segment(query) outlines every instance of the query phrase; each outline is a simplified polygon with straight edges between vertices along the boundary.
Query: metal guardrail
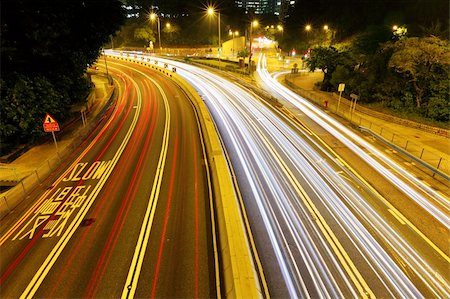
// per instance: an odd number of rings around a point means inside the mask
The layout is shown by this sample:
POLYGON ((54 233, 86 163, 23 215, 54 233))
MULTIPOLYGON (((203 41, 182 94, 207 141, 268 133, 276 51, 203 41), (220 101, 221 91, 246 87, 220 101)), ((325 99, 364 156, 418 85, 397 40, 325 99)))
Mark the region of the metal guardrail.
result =
MULTIPOLYGON (((445 137, 448 130, 427 126, 428 130, 424 130, 424 125, 407 120, 388 115, 357 105, 356 110, 358 114, 348 109, 350 106, 350 101, 341 97, 341 104, 339 110, 337 105, 327 107, 330 111, 342 117, 358 127, 366 127, 376 134, 388 140, 395 145, 421 161, 428 164, 446 175, 450 175, 450 161, 441 155, 426 149, 421 145, 398 133, 391 131, 378 123, 373 122, 369 117, 380 119, 390 123, 396 123, 404 126, 413 127, 417 129, 421 129, 428 132, 433 131, 434 134, 445 137)), ((298 87, 285 77, 285 82, 290 88, 301 96, 316 104, 321 105, 330 100, 330 96, 321 94, 317 92, 305 90, 298 87)), ((333 102, 327 104, 332 105, 333 102)))
POLYGON ((370 130, 370 129, 363 127, 360 126, 359 128, 362 132, 366 132, 368 133, 375 138, 381 141, 388 146, 405 155, 412 160, 413 160, 434 173, 440 176, 449 181, 450 181, 450 176, 444 173, 438 169, 432 166, 419 158, 416 157, 412 154, 400 147, 392 143, 386 139, 370 130))

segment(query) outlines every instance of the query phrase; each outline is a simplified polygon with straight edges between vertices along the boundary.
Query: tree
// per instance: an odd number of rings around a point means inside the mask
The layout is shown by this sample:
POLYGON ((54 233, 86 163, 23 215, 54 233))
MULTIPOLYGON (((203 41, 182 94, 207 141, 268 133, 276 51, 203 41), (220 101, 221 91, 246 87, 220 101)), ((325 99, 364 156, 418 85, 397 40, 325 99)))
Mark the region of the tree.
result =
POLYGON ((330 90, 331 84, 332 75, 336 68, 339 63, 341 56, 340 52, 335 48, 331 46, 329 47, 324 47, 320 46, 312 49, 311 53, 311 57, 306 60, 306 63, 311 72, 315 71, 317 69, 321 69, 324 74, 324 78, 322 83, 321 90, 330 90))
POLYGON ((97 60, 102 46, 109 41, 110 35, 120 28, 124 18, 120 0, 74 0, 62 2, 55 0, 3 0, 1 4, 1 68, 1 108, 0 137, 2 144, 7 143, 11 144, 29 142, 42 133, 42 119, 47 111, 63 122, 70 114, 71 105, 84 100, 90 86, 85 74, 87 64, 91 64, 97 60))
POLYGON ((179 26, 175 24, 171 24, 167 23, 162 30, 162 31, 165 35, 165 39, 168 43, 172 43, 175 41, 176 41, 180 34, 180 28, 179 26))
POLYGON ((150 29, 150 27, 147 26, 141 27, 135 29, 134 32, 134 38, 143 41, 147 46, 151 40, 152 43, 156 41, 153 30, 150 29))
POLYGON ((394 51, 389 62, 389 67, 392 68, 411 82, 414 88, 416 107, 420 108, 422 104, 424 94, 432 81, 434 80, 435 70, 444 66, 447 70, 450 63, 450 49, 449 42, 435 37, 427 37, 423 38, 408 38, 400 40, 393 44, 389 44, 388 47, 392 47, 394 51))

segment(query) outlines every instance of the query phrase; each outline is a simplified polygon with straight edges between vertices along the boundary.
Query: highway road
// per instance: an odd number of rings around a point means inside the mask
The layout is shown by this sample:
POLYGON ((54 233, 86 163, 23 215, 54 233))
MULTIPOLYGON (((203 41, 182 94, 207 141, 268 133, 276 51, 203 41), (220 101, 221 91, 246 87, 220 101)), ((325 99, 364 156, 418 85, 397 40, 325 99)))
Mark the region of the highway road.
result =
MULTIPOLYGON (((450 289, 448 271, 450 264, 448 241, 450 205, 448 195, 443 191, 448 189, 444 186, 440 186, 440 181, 433 181, 434 188, 422 178, 424 174, 420 170, 413 167, 407 168, 403 160, 387 155, 388 151, 384 148, 377 147, 341 124, 317 107, 291 91, 276 80, 278 73, 273 77, 267 72, 266 59, 263 54, 259 60, 257 73, 259 79, 268 91, 279 99, 293 111, 289 113, 298 121, 302 119, 302 125, 308 124, 308 128, 314 128, 320 137, 316 135, 316 139, 327 147, 332 148, 338 158, 342 154, 352 157, 348 163, 341 161, 349 171, 360 177, 363 181, 370 180, 370 188, 374 190, 378 197, 377 201, 368 201, 376 210, 368 211, 356 210, 365 226, 375 230, 384 246, 390 252, 395 252, 394 257, 401 260, 399 264, 418 287, 423 283, 427 287, 419 287, 425 296, 448 297, 450 289), (386 223, 381 223, 379 217, 383 217, 386 223), (391 225, 394 229, 389 229, 391 225)), ((358 206, 360 202, 352 202, 349 206, 358 206)))
POLYGON ((43 185, 44 191, 36 190, 31 197, 16 210, 22 213, 13 214, 2 220, 2 224, 11 223, 3 231, 0 241, 1 259, 0 298, 61 298, 94 297, 100 298, 167 297, 217 297, 219 279, 215 244, 211 192, 204 148, 197 117, 189 99, 178 86, 157 72, 131 63, 112 61, 107 65, 117 84, 117 100, 111 103, 91 134, 70 157, 70 163, 56 171, 43 185))
MULTIPOLYGON (((336 298, 359 297, 367 298, 378 297, 398 298, 447 297, 450 293, 450 286, 448 282, 448 253, 420 231, 371 184, 321 138, 288 112, 275 109, 250 91, 210 72, 188 65, 161 58, 143 56, 152 63, 167 63, 169 69, 176 67, 178 73, 194 86, 210 109, 227 150, 242 197, 242 205, 248 216, 249 230, 255 241, 255 255, 260 257, 263 273, 267 280, 269 293, 274 297, 313 297, 336 298)), ((444 196, 422 186, 416 187, 413 181, 400 183, 400 189, 397 185, 401 170, 386 160, 390 168, 379 183, 391 192, 390 196, 412 196, 422 202, 422 197, 430 193, 439 204, 433 208, 433 223, 445 229, 446 225, 444 196)), ((336 143, 335 148, 346 148, 346 152, 360 162, 365 159, 376 168, 378 164, 359 151, 351 153, 355 146, 344 138, 338 138, 328 132, 336 143)), ((114 56, 120 53, 109 52, 114 56)))

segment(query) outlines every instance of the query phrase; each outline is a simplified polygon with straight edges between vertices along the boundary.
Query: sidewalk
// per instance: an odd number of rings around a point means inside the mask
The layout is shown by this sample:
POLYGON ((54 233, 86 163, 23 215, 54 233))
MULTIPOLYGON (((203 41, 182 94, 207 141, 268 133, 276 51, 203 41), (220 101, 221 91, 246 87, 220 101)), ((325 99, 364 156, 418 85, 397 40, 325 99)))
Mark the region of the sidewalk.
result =
MULTIPOLYGON (((57 150, 50 133, 48 141, 44 143, 31 148, 11 163, 0 163, 0 182, 1 186, 13 186, 21 183, 24 193, 32 186, 26 188, 24 184, 24 179, 33 175, 39 180, 59 164, 62 158, 76 146, 82 135, 86 133, 86 129, 89 128, 104 105, 109 99, 113 91, 114 87, 108 85, 108 80, 104 74, 100 73, 93 73, 91 77, 95 87, 88 97, 87 104, 71 110, 80 113, 78 118, 61 128, 61 132, 56 132, 57 146, 57 150), (80 110, 84 107, 86 110, 86 126, 83 127, 80 110)), ((7 192, 2 190, 0 194, 3 198, 7 192)))
POLYGON ((281 81, 305 98, 327 109, 330 113, 335 114, 343 118, 357 126, 368 129, 375 137, 382 138, 396 147, 407 152, 411 155, 437 169, 447 175, 450 175, 450 131, 421 124, 392 116, 368 109, 357 104, 351 109, 352 102, 344 97, 339 98, 337 94, 319 91, 314 86, 315 83, 322 80, 323 76, 322 72, 306 72, 293 75, 289 74, 283 77, 281 81))

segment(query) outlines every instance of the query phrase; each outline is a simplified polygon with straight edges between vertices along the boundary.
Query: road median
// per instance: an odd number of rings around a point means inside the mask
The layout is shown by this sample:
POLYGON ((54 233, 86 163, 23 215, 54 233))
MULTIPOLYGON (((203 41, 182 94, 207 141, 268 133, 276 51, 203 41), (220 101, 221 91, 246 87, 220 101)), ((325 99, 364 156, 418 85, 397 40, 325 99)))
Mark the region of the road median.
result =
POLYGON ((165 66, 161 67, 157 65, 134 58, 110 56, 120 60, 130 61, 147 66, 166 75, 175 81, 190 97, 199 116, 200 124, 205 143, 212 184, 215 212, 215 217, 217 221, 218 232, 221 275, 221 294, 227 298, 258 298, 263 297, 259 281, 250 249, 242 214, 235 191, 228 164, 213 120, 205 104, 195 89, 176 73, 176 69, 170 69, 165 66))

